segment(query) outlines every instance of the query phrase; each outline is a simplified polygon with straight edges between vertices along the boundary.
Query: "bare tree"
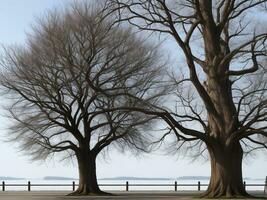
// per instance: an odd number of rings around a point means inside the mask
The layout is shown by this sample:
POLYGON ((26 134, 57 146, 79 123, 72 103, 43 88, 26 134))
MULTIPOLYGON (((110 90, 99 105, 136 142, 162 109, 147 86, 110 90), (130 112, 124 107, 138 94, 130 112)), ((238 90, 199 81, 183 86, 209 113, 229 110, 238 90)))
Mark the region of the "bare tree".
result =
MULTIPOLYGON (((177 75, 171 76, 176 86, 174 93, 177 97, 175 107, 168 109, 157 109, 143 112, 160 116, 169 124, 176 136, 176 148, 180 149, 183 145, 189 144, 188 148, 196 147, 200 156, 207 149, 211 164, 211 178, 208 189, 204 195, 211 197, 228 196, 248 196, 243 185, 242 172, 242 162, 244 150, 249 151, 258 147, 266 149, 266 145, 261 138, 266 138, 267 134, 266 120, 267 116, 267 106, 266 63, 263 65, 263 60, 266 56, 266 21, 260 19, 266 18, 266 0, 166 0, 107 0, 107 13, 117 13, 116 22, 127 22, 141 30, 154 32, 171 36, 179 47, 186 61, 186 67, 181 66, 183 73, 182 79, 177 75), (257 26, 260 22, 263 26, 257 26)), ((166 133, 162 139, 168 135, 166 133)))
POLYGON ((159 55, 152 45, 137 36, 128 28, 111 27, 111 21, 103 19, 101 11, 90 3, 79 4, 75 3, 71 8, 61 11, 50 12, 47 16, 37 22, 25 46, 6 47, 4 57, 1 61, 2 70, 1 79, 1 84, 8 99, 7 108, 14 123, 10 128, 9 136, 11 141, 18 142, 21 148, 29 153, 34 160, 43 159, 60 152, 69 157, 76 157, 79 171, 79 188, 72 194, 102 194, 97 182, 96 171, 96 157, 104 150, 111 145, 117 147, 148 151, 149 133, 142 134, 149 128, 155 117, 147 116, 141 113, 126 111, 121 111, 115 108, 123 106, 128 107, 140 106, 139 99, 143 102, 157 103, 161 94, 159 87, 155 93, 155 87, 159 84, 161 69, 159 55))

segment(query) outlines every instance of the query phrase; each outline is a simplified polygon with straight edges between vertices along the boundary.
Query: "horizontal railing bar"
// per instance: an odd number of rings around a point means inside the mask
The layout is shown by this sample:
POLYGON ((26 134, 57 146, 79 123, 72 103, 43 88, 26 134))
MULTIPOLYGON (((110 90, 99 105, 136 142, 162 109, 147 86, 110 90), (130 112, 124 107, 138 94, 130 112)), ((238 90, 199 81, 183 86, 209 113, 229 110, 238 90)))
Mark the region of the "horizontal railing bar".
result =
MULTIPOLYGON (((132 183, 128 183, 128 186, 133 186, 154 187, 152 186, 171 187, 175 185, 173 184, 150 184, 142 183, 144 184, 132 183)), ((30 183, 31 188, 32 187, 35 187, 40 186, 38 187, 47 186, 61 186, 65 187, 74 186, 78 186, 78 184, 46 184, 30 183)), ((198 186, 208 186, 208 184, 182 184, 176 183, 176 186, 179 187, 185 187, 189 186, 193 187, 198 186)), ((23 187, 30 185, 28 184, 18 184, 6 183, 3 185, 4 184, 0 184, 0 186, 12 186, 23 187)), ((114 186, 123 187, 126 185, 124 184, 99 184, 99 186, 114 186)), ((246 183, 246 187, 267 186, 264 184, 255 184, 251 183, 251 184, 246 183)))
POLYGON ((28 184, 5 184, 5 186, 28 186, 28 184))
POLYGON ((265 186, 265 184, 246 184, 246 186, 265 186))
POLYGON ((125 186, 125 184, 97 184, 100 186, 125 186))
MULTIPOLYGON (((130 184, 130 183, 127 185, 132 186, 172 186, 175 184, 130 184)), ((73 184, 32 184, 31 182, 31 186, 73 186, 73 184)), ((125 184, 99 184, 99 186, 125 186, 125 184)), ((4 184, 7 186, 28 186, 28 184, 4 184)), ((198 184, 177 184, 177 186, 198 186, 198 184)), ((201 184, 201 186, 208 186, 208 184, 201 184)), ((78 186, 78 184, 75 184, 75 186, 78 186)))
MULTIPOLYGON (((72 186, 72 184, 31 184, 31 186, 72 186)), ((5 184, 5 186, 28 186, 28 184, 5 184)))
POLYGON ((127 185, 132 186, 174 186, 174 184, 130 184, 130 183, 127 185))
MULTIPOLYGON (((174 186, 174 184, 130 184, 129 182, 129 186, 174 186)), ((177 186, 198 186, 198 184, 177 184, 177 186)), ((205 184, 201 184, 201 186, 208 186, 208 184, 204 185, 205 184)))
MULTIPOLYGON (((129 186, 172 186, 175 184, 130 184, 129 182, 129 186)), ((31 186, 73 186, 73 184, 35 184, 31 183, 31 186)), ((99 184, 99 186, 125 186, 125 184, 99 184)), ((28 186, 28 184, 5 184, 5 186, 28 186)), ((198 186, 198 184, 177 184, 177 186, 198 186)), ((246 184, 246 186, 265 186, 265 184, 246 184)), ((201 186, 208 186, 208 184, 201 184, 201 186)), ((75 184, 75 186, 78 186, 78 184, 75 184)), ((1 186, 3 185, 1 184, 0 184, 1 186)))
POLYGON ((31 184, 31 186, 71 186, 74 184, 31 184))

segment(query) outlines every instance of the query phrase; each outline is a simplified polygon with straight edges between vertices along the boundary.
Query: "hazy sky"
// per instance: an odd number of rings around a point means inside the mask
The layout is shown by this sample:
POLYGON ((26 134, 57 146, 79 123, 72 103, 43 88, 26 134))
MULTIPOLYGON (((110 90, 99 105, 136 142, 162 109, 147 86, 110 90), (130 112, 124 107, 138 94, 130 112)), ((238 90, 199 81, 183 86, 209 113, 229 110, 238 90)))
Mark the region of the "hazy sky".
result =
MULTIPOLYGON (((102 159, 98 159, 97 165, 98 177, 129 176, 158 177, 176 177, 190 175, 210 175, 210 168, 208 162, 197 162, 191 163, 190 160, 180 157, 178 160, 176 156, 162 156, 160 152, 156 152, 152 154, 146 155, 136 158, 130 154, 121 154, 116 151, 111 151, 106 162, 102 159)), ((0 176, 11 176, 31 178, 37 178, 49 175, 73 177, 77 177, 77 168, 73 164, 66 162, 58 162, 58 160, 54 160, 43 162, 31 162, 27 156, 14 147, 17 145, 3 142, 6 131, 5 126, 7 119, 0 116, 0 137, 0 176)), ((69 0, 0 0, 0 43, 5 45, 13 43, 23 43, 25 36, 25 32, 29 31, 31 23, 34 22, 35 17, 41 15, 45 10, 61 6, 71 1, 69 0)), ((258 154, 255 157, 245 161, 243 167, 244 177, 251 177, 264 178, 267 174, 267 156, 263 157, 262 154, 258 154)), ((2 113, 1 108, 0 113, 2 113)))

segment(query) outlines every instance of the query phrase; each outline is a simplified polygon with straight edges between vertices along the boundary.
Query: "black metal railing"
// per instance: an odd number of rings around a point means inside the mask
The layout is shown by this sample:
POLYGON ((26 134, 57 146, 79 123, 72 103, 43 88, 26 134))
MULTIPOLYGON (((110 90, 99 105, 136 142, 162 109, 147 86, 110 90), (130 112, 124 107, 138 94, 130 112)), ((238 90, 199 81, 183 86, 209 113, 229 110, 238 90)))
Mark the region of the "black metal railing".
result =
MULTIPOLYGON (((131 183, 130 185, 129 181, 127 181, 123 184, 99 184, 100 187, 124 187, 126 191, 130 191, 130 187, 172 187, 174 192, 175 191, 179 191, 180 186, 181 187, 195 187, 196 191, 201 191, 201 187, 207 187, 208 185, 209 184, 205 184, 198 181, 195 185, 194 183, 186 184, 179 184, 176 180, 172 185, 171 183, 165 184, 146 184, 140 183, 142 184, 136 183, 131 183)), ((32 187, 68 187, 72 189, 74 191, 77 185, 74 180, 71 184, 48 184, 32 183, 29 181, 25 184, 20 184, 6 183, 4 180, 1 185, 2 187, 2 191, 6 191, 6 188, 15 187, 25 187, 26 192, 27 191, 32 191, 32 187)), ((244 181, 244 186, 245 188, 250 187, 262 187, 265 194, 266 192, 267 194, 267 182, 264 184, 248 184, 244 181)))

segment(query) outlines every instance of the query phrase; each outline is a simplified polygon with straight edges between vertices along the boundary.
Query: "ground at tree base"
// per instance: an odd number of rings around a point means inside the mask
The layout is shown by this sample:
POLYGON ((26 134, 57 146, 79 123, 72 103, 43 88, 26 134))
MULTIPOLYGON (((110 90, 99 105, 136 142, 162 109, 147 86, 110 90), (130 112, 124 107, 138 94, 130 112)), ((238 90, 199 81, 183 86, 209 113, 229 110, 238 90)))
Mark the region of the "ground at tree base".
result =
MULTIPOLYGON (((205 198, 198 198, 202 192, 195 192, 181 191, 175 192, 169 191, 171 192, 155 191, 140 191, 142 192, 135 191, 131 192, 127 192, 107 191, 115 195, 111 196, 67 196, 68 192, 54 192, 49 191, 41 192, 23 192, 7 191, 5 192, 0 192, 0 199, 3 200, 169 200, 205 200, 205 198)), ((253 191, 249 193, 254 196, 259 197, 256 199, 267 199, 267 194, 264 195, 262 191, 253 191)), ((248 200, 252 198, 247 198, 248 200)))

